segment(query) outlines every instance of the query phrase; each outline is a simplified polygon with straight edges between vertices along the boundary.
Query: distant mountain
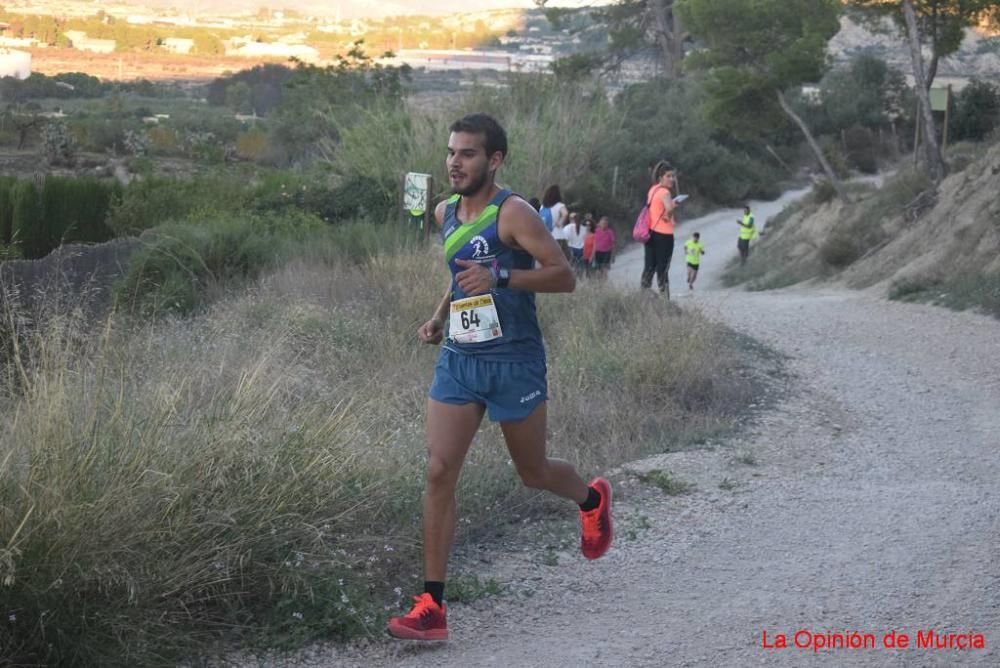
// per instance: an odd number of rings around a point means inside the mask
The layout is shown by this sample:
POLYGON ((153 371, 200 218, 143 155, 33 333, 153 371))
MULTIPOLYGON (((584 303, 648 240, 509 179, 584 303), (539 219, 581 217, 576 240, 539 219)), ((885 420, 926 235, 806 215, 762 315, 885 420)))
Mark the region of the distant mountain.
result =
MULTIPOLYGON (((335 17, 339 15, 344 19, 414 14, 437 15, 467 11, 470 6, 466 0, 391 0, 376 2, 368 0, 167 0, 134 0, 136 4, 159 8, 174 8, 189 13, 231 14, 252 12, 263 6, 273 9, 293 9, 303 13, 335 17)), ((474 10, 479 11, 509 8, 527 8, 535 6, 532 0, 477 0, 474 10)))

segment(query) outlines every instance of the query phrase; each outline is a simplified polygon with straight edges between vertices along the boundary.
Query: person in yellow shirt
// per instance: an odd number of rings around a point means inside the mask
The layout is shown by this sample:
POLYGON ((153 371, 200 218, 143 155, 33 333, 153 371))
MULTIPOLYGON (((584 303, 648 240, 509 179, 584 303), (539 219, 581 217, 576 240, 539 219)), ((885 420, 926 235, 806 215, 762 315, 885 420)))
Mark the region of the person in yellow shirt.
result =
POLYGON ((737 244, 740 256, 741 265, 745 263, 748 258, 750 251, 750 244, 758 235, 754 217, 748 204, 744 209, 744 214, 742 218, 737 221, 740 227, 739 238, 737 244))
POLYGON ((700 265, 701 256, 705 254, 704 246, 700 239, 700 233, 695 232, 692 239, 688 240, 685 244, 687 268, 687 282, 690 290, 693 290, 693 286, 697 276, 700 265))

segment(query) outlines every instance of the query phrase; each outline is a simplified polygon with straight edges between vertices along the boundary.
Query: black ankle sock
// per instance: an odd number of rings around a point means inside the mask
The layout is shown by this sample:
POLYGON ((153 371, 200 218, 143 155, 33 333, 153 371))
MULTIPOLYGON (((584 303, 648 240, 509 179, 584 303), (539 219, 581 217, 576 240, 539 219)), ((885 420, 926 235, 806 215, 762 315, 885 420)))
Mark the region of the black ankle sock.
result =
POLYGON ((443 595, 445 586, 445 582, 429 581, 424 581, 424 592, 430 594, 434 600, 439 606, 443 604, 443 595))
POLYGON ((593 510, 599 506, 601 499, 601 495, 592 487, 588 487, 588 496, 584 503, 579 504, 580 510, 585 512, 593 510))

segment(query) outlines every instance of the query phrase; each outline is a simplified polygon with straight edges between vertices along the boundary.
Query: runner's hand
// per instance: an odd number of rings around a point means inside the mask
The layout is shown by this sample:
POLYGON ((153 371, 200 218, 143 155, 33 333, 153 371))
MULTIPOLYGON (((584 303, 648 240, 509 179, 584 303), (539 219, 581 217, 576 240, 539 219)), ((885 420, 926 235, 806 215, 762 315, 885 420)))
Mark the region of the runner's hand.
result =
POLYGON ((421 341, 426 344, 431 344, 435 345, 441 343, 443 336, 443 323, 436 319, 431 319, 418 328, 418 336, 421 341))
POLYGON ((484 265, 467 260, 457 259, 455 263, 466 269, 456 274, 455 278, 461 291, 469 296, 473 296, 486 293, 492 289, 494 284, 493 273, 484 265))

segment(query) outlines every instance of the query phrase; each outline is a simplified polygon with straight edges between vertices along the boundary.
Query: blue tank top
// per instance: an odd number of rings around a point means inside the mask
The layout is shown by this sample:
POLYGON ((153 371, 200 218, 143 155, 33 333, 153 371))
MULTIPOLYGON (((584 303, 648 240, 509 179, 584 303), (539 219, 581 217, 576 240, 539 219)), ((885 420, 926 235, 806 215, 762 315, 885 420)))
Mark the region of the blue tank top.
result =
MULTIPOLYGON (((534 269, 535 260, 528 252, 514 249, 503 243, 499 236, 498 225, 500 207, 513 194, 510 190, 500 189, 477 220, 464 223, 459 219, 457 213, 460 196, 454 195, 448 200, 442 232, 446 259, 452 275, 452 301, 468 297, 458 286, 455 275, 464 269, 455 262, 459 259, 468 260, 491 266, 495 261, 500 268, 527 270, 534 269)), ((534 292, 510 288, 497 288, 490 291, 499 317, 502 336, 493 340, 475 343, 460 343, 448 338, 445 342, 445 348, 462 354, 473 355, 485 360, 510 362, 544 360, 545 356, 544 345, 536 314, 534 292)))

